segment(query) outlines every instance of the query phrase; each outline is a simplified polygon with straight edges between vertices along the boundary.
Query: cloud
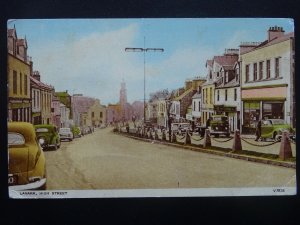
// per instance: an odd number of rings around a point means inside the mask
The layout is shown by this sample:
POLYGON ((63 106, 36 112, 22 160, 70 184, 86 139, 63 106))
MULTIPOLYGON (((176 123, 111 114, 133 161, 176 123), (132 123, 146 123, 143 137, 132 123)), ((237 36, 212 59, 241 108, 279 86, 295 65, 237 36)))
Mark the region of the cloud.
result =
POLYGON ((42 81, 54 85, 57 91, 68 90, 71 94, 80 92, 87 96, 103 98, 103 103, 118 101, 119 97, 120 82, 122 78, 134 84, 139 85, 143 78, 141 75, 142 70, 141 66, 142 58, 139 54, 130 54, 124 51, 125 47, 132 46, 139 28, 135 23, 121 29, 103 33, 97 32, 88 35, 82 38, 77 40, 72 37, 67 41, 53 41, 42 47, 36 48, 33 53, 34 61, 34 69, 40 71, 42 75, 42 81))

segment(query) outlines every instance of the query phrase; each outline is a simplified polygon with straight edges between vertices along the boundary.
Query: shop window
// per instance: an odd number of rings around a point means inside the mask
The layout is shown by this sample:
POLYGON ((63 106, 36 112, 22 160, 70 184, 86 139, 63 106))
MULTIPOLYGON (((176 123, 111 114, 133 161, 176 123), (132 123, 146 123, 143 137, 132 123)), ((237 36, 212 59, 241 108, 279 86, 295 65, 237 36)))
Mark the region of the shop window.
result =
POLYGON ((265 119, 284 119, 284 103, 282 102, 265 102, 263 103, 263 107, 262 118, 265 119))
POLYGON ((247 127, 251 128, 255 128, 259 119, 260 111, 260 102, 244 102, 244 126, 247 127))

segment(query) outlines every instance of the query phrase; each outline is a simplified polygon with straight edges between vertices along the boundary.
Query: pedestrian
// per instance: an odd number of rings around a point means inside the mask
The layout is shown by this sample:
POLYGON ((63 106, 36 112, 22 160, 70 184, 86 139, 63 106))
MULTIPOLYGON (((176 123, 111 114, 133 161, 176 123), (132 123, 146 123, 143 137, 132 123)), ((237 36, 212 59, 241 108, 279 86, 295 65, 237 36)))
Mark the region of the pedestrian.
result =
POLYGON ((256 132, 255 133, 256 137, 255 141, 258 141, 260 139, 261 135, 261 120, 259 120, 256 127, 256 132))
POLYGON ((206 129, 208 129, 210 127, 211 117, 209 117, 206 122, 206 129))

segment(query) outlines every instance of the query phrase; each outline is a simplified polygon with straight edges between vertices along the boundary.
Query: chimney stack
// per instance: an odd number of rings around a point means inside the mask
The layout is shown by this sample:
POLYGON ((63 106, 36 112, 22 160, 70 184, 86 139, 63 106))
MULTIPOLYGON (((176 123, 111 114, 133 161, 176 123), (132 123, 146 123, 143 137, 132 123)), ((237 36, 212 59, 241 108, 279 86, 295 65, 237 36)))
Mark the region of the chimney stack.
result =
POLYGON ((40 81, 40 75, 39 71, 33 71, 33 78, 39 81, 40 81))
POLYGON ((274 27, 270 27, 268 31, 268 41, 270 41, 276 38, 283 36, 285 31, 284 32, 283 27, 279 27, 275 26, 274 27))

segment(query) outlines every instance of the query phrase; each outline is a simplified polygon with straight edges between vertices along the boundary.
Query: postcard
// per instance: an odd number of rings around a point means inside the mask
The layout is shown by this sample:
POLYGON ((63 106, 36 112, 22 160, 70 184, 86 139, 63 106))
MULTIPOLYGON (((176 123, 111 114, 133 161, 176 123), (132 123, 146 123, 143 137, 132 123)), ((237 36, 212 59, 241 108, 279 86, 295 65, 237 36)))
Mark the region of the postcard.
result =
POLYGON ((10 198, 111 198, 136 197, 255 196, 296 195, 296 131, 295 70, 295 51, 294 20, 289 18, 187 18, 83 19, 11 19, 7 21, 8 145, 8 189, 10 198))

